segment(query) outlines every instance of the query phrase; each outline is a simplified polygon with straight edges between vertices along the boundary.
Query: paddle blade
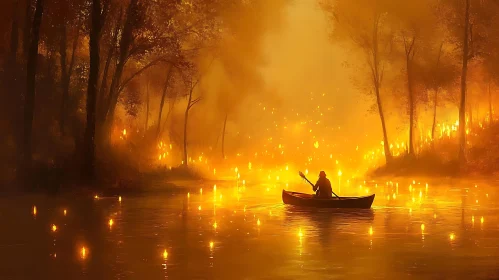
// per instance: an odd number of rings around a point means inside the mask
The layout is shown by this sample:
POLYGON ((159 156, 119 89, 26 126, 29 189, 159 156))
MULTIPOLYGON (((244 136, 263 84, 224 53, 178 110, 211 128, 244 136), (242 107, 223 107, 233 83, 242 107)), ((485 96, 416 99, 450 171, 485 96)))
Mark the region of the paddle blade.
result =
POLYGON ((303 178, 304 180, 306 178, 304 174, 300 171, 299 172, 299 176, 303 178))

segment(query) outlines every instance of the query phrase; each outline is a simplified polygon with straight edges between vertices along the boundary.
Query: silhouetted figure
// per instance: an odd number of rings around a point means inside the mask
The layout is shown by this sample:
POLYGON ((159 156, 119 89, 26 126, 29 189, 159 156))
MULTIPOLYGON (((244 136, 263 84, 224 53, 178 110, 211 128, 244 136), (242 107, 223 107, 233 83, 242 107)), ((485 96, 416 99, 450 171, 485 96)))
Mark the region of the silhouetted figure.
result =
POLYGON ((332 197, 332 191, 331 182, 326 178, 326 174, 324 171, 320 171, 319 178, 315 185, 313 189, 316 193, 317 196, 321 197, 328 198, 332 197))

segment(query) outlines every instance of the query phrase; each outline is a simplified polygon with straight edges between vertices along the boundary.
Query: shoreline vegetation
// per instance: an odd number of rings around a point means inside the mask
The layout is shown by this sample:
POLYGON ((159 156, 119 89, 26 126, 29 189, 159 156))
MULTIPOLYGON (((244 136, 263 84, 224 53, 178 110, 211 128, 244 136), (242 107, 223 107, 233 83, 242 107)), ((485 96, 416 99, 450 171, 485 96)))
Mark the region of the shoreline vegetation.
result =
POLYGON ((452 156, 458 148, 458 143, 452 139, 435 144, 421 151, 421 153, 416 155, 405 154, 393 158, 391 162, 382 166, 369 171, 367 175, 373 177, 396 176, 406 177, 415 176, 447 177, 458 178, 471 178, 488 177, 499 178, 499 124, 493 123, 487 127, 480 130, 476 133, 470 133, 467 140, 469 146, 467 150, 465 163, 461 163, 457 158, 453 158, 452 156))
MULTIPOLYGON (((30 176, 22 176, 16 177, 17 171, 11 163, 10 168, 3 168, 4 172, 1 177, 2 192, 43 192, 51 194, 82 192, 92 196, 96 192, 106 196, 151 192, 170 192, 183 191, 192 187, 193 183, 201 184, 224 181, 204 173, 195 167, 182 165, 173 167, 147 165, 148 158, 134 159, 135 152, 126 153, 124 147, 118 146, 109 149, 105 152, 100 151, 96 164, 96 178, 92 181, 85 180, 81 173, 79 165, 74 163, 79 161, 69 157, 65 160, 36 160, 29 172, 30 176)), ((457 140, 453 137, 443 141, 438 141, 413 156, 406 154, 393 158, 389 165, 384 165, 369 171, 365 174, 365 178, 378 179, 387 178, 391 181, 394 177, 404 179, 425 178, 429 180, 441 178, 465 180, 479 180, 485 178, 499 178, 499 123, 493 123, 468 135, 468 146, 465 165, 460 164, 458 159, 452 156, 458 148, 457 140)))

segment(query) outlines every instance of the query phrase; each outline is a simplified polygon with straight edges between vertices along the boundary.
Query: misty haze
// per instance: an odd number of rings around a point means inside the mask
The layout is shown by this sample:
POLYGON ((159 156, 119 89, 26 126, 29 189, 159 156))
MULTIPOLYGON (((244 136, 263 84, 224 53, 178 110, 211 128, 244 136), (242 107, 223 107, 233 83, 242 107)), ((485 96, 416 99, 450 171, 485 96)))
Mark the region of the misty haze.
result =
POLYGON ((435 279, 499 279, 499 167, 499 7, 499 0, 24 0, 3 0, 0 15, 0 186, 0 279, 435 279))

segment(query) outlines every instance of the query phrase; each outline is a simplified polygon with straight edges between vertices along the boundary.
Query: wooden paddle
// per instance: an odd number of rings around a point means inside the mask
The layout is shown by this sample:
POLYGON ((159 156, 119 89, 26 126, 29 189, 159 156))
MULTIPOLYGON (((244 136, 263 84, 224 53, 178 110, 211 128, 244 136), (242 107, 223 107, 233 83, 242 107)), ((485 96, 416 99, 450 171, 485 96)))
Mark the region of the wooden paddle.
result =
MULTIPOLYGON (((300 171, 299 172, 299 176, 303 178, 305 180, 314 188, 315 186, 312 182, 308 180, 304 174, 300 171)), ((342 199, 339 196, 332 191, 332 192, 338 199, 342 199)))

